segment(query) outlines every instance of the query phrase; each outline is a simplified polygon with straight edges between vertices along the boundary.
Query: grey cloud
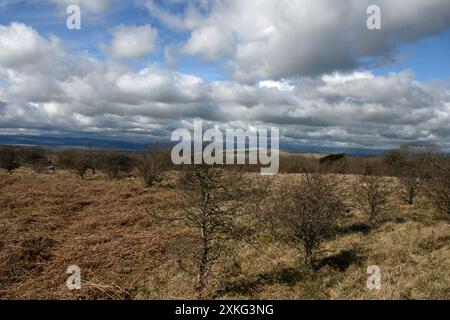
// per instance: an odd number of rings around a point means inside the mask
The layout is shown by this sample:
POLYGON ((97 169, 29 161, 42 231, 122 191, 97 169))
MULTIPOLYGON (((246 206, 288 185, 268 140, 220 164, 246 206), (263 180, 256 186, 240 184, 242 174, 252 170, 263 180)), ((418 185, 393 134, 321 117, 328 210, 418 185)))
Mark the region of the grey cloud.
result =
POLYGON ((67 52, 55 41, 50 41, 40 36, 32 29, 23 25, 1 27, 0 41, 6 41, 8 37, 17 37, 15 30, 23 31, 22 37, 34 39, 32 43, 55 59, 51 64, 32 58, 25 67, 10 63, 16 49, 19 55, 22 46, 11 47, 8 54, 0 55, 0 74, 5 79, 0 82, 0 125, 1 129, 84 132, 139 135, 160 135, 168 139, 173 129, 188 126, 193 119, 200 118, 206 120, 208 124, 223 127, 273 126, 280 127, 283 139, 323 145, 383 148, 406 141, 436 142, 450 149, 450 87, 448 83, 440 82, 421 83, 408 71, 382 76, 375 76, 369 72, 333 73, 318 77, 299 77, 291 80, 243 84, 236 81, 225 81, 206 82, 194 76, 167 70, 151 65, 139 71, 132 71, 127 67, 112 61, 97 61, 85 55, 74 55, 67 52))
POLYGON ((159 19, 169 27, 190 31, 190 36, 185 45, 185 52, 209 59, 222 59, 226 57, 236 79, 248 81, 296 76, 315 76, 336 71, 350 71, 357 67, 373 65, 395 60, 396 49, 403 44, 437 33, 450 27, 450 2, 446 0, 425 1, 421 0, 318 0, 314 1, 304 0, 232 0, 228 1, 212 0, 208 1, 208 10, 198 9, 198 0, 188 1, 187 11, 180 15, 172 13, 156 5, 154 1, 147 1, 150 14, 159 19), (380 5, 382 12, 382 30, 371 31, 366 27, 367 11, 368 5, 380 5))

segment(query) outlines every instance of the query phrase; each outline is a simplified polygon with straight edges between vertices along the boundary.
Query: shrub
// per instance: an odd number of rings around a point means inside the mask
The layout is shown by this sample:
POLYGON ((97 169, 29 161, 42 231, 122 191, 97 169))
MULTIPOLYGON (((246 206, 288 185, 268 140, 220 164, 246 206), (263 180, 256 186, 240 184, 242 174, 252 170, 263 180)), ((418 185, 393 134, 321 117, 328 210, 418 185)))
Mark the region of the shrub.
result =
POLYGON ((202 295, 207 284, 213 273, 212 268, 220 259, 231 252, 231 246, 228 245, 230 241, 243 237, 238 220, 248 213, 248 207, 255 201, 248 201, 251 194, 247 181, 243 176, 242 171, 228 171, 219 166, 195 165, 185 168, 179 181, 183 206, 181 212, 177 213, 170 217, 153 211, 155 222, 164 221, 166 226, 174 225, 177 229, 189 230, 185 240, 178 244, 177 259, 180 265, 186 260, 186 266, 180 266, 184 270, 195 274, 196 280, 195 290, 202 295))
POLYGON ((134 164, 133 159, 129 154, 123 152, 109 151, 101 156, 100 162, 100 166, 103 171, 105 171, 108 176, 112 179, 119 179, 121 176, 121 174, 127 174, 131 172, 134 164))
POLYGON ((5 170, 10 174, 16 169, 20 167, 20 161, 18 155, 17 150, 11 147, 5 147, 1 149, 0 150, 0 168, 4 169, 5 170))
POLYGON ((450 160, 448 157, 441 155, 434 155, 427 160, 429 169, 426 171, 430 174, 424 179, 424 187, 426 195, 430 200, 436 209, 440 212, 450 215, 450 160))
POLYGON ((412 205, 420 190, 419 169, 428 151, 422 147, 418 147, 403 145, 397 150, 390 151, 383 156, 383 163, 386 167, 386 170, 388 174, 398 177, 401 185, 401 194, 402 198, 407 204, 412 205))
POLYGON ((76 172, 83 180, 88 170, 92 170, 95 175, 95 167, 93 163, 91 155, 87 152, 82 150, 66 150, 58 153, 58 163, 62 168, 72 170, 76 172))
POLYGON ((159 180, 162 173, 171 167, 170 150, 164 149, 159 150, 155 147, 151 145, 146 151, 141 154, 137 156, 136 163, 136 167, 140 175, 144 182, 145 187, 149 187, 153 186, 155 182, 159 180))
POLYGON ((400 182, 402 186, 402 198, 407 204, 412 205, 414 204, 414 200, 419 193, 420 191, 420 181, 416 174, 408 174, 400 177, 400 182))
POLYGON ((377 224, 390 207, 390 201, 388 197, 389 194, 388 185, 384 177, 366 173, 363 175, 358 177, 353 187, 353 198, 355 206, 368 216, 370 224, 373 226, 377 224))
POLYGON ((331 154, 324 157, 320 159, 320 163, 327 163, 341 160, 347 157, 345 153, 340 153, 338 154, 331 154))
POLYGON ((286 242, 297 248, 301 246, 305 253, 305 264, 311 265, 314 252, 318 249, 324 240, 331 237, 335 234, 338 220, 345 212, 345 207, 338 193, 342 182, 335 177, 315 172, 317 173, 308 173, 301 178, 289 184, 280 196, 272 209, 282 229, 283 237, 286 242))
POLYGON ((31 167, 34 171, 41 172, 45 170, 50 164, 50 162, 44 150, 39 148, 25 148, 27 149, 22 149, 20 153, 21 155, 22 163, 31 166, 31 167))

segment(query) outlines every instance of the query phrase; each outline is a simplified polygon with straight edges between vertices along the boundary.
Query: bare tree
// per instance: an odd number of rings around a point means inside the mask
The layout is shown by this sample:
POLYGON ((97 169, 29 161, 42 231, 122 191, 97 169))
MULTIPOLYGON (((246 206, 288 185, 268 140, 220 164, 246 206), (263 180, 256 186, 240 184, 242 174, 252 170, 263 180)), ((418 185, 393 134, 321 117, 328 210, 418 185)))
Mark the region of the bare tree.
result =
POLYGON ((132 171, 134 163, 132 157, 128 154, 123 152, 109 151, 102 154, 100 162, 100 166, 102 170, 106 172, 109 177, 113 179, 119 179, 122 173, 128 173, 132 171))
MULTIPOLYGON (((220 258, 230 252, 229 241, 243 237, 244 233, 239 220, 249 212, 249 208, 254 201, 249 200, 253 193, 248 180, 244 178, 244 173, 233 170, 227 171, 221 167, 202 165, 195 165, 187 168, 180 179, 181 193, 183 200, 182 211, 171 217, 163 216, 158 213, 153 212, 154 218, 159 221, 166 221, 191 230, 190 237, 190 249, 185 248, 187 243, 182 244, 185 257, 193 264, 196 277, 196 291, 201 295, 211 274, 212 268, 220 258)), ((187 268, 182 267, 185 271, 187 268)))
POLYGON ((58 163, 62 168, 72 170, 76 172, 83 180, 88 170, 92 170, 95 174, 95 168, 92 157, 91 157, 90 153, 82 150, 66 150, 58 153, 58 163))
POLYGON ((20 167, 20 163, 19 158, 17 152, 14 148, 10 147, 5 147, 1 149, 0 150, 0 168, 4 169, 5 170, 10 174, 16 169, 20 167))
POLYGON ((402 186, 402 197, 405 202, 410 205, 414 205, 414 200, 419 193, 420 191, 420 185, 421 187, 420 181, 418 177, 415 173, 411 173, 400 177, 400 182, 402 186))
POLYGON ((390 207, 390 201, 388 197, 389 193, 388 184, 385 177, 367 173, 365 175, 359 176, 353 186, 353 199, 355 206, 363 212, 369 217, 369 221, 372 226, 376 225, 380 220, 380 219, 390 207))
POLYGON ((138 171, 144 182, 146 188, 152 187, 160 178, 161 174, 169 168, 171 163, 170 156, 170 150, 166 149, 158 149, 155 145, 151 145, 146 151, 141 154, 137 156, 136 163, 136 167, 138 171))
POLYGON ((305 253, 305 263, 311 266, 314 253, 320 246, 323 241, 333 236, 336 230, 338 220, 345 212, 345 206, 339 195, 342 180, 333 175, 327 175, 317 172, 311 173, 307 172, 304 176, 285 186, 276 203, 272 208, 272 212, 277 218, 282 229, 280 230, 286 242, 296 247, 301 247, 305 253))
POLYGON ((440 212, 445 213, 450 215, 450 161, 449 157, 443 155, 433 154, 427 160, 427 176, 423 179, 426 196, 430 199, 435 208, 440 212))
POLYGON ((22 163, 26 165, 30 165, 34 171, 40 173, 46 170, 47 168, 51 163, 44 150, 39 148, 26 148, 21 150, 20 154, 22 161, 22 163))
POLYGON ((383 160, 384 164, 387 168, 387 173, 392 175, 398 177, 401 185, 401 194, 402 198, 407 204, 412 205, 416 197, 420 191, 419 167, 427 151, 420 147, 406 145, 402 145, 398 150, 394 150, 389 152, 384 155, 383 160))

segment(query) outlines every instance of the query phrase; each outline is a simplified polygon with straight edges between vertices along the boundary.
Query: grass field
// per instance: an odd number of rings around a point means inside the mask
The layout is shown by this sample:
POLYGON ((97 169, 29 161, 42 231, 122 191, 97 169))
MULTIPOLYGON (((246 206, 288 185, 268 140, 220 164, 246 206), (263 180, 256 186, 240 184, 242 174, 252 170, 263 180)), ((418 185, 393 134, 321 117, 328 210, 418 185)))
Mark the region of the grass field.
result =
MULTIPOLYGON (((101 174, 90 176, 84 181, 67 170, 41 175, 22 167, 11 175, 0 172, 0 299, 185 299, 196 298, 192 276, 180 269, 175 258, 169 253, 173 247, 181 246, 183 231, 154 224, 148 212, 150 207, 163 211, 177 210, 181 207, 179 192, 172 183, 174 172, 168 173, 162 183, 150 189, 144 188, 141 181, 132 177, 119 180, 111 180, 101 174), (66 288, 66 270, 71 264, 81 267, 82 289, 71 291, 66 288)), ((409 206, 395 200, 395 206, 378 227, 370 229, 364 216, 356 210, 350 211, 340 223, 338 236, 322 245, 315 259, 315 269, 305 268, 300 262, 302 253, 266 237, 255 237, 256 241, 251 242, 237 241, 234 246, 234 251, 216 266, 220 271, 208 288, 208 298, 220 299, 450 299, 450 225, 447 217, 433 213, 425 199, 419 198, 415 205, 409 206), (371 265, 378 265, 381 270, 381 290, 367 290, 367 267, 371 265)), ((294 179, 296 175, 279 175, 274 178, 281 186, 286 179, 294 179)), ((399 199, 396 193, 396 181, 392 180, 392 199, 399 199)), ((354 177, 346 176, 350 182, 354 177)))

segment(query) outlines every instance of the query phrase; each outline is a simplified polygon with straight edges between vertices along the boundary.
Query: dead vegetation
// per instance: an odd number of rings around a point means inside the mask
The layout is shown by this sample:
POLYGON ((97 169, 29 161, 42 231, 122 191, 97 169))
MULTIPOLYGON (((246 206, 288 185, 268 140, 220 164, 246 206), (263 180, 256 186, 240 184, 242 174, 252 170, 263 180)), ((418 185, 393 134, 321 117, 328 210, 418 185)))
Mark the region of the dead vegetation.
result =
POLYGON ((342 180, 333 176, 316 173, 312 173, 306 172, 303 176, 285 185, 286 191, 280 192, 274 206, 266 214, 276 219, 278 238, 283 239, 286 243, 291 244, 294 248, 303 249, 305 264, 311 266, 314 251, 318 249, 323 241, 334 236, 337 229, 337 224, 339 220, 345 212, 345 205, 339 196, 339 192, 342 188, 342 180))
MULTIPOLYGON (((117 169, 119 179, 111 179, 111 175, 99 165, 94 175, 84 175, 84 181, 66 169, 44 174, 26 167, 16 169, 12 175, 4 171, 0 171, 0 299, 190 299, 194 298, 243 299, 448 299, 450 295, 450 232, 448 210, 448 158, 433 154, 429 161, 419 163, 431 166, 419 176, 420 189, 411 204, 404 200, 404 191, 400 173, 391 174, 372 172, 356 175, 333 172, 347 167, 328 162, 320 168, 306 171, 307 163, 296 164, 304 173, 276 175, 268 181, 256 173, 245 172, 237 168, 195 167, 159 172, 155 183, 147 189, 140 175, 134 176, 127 170, 117 169), (382 290, 369 291, 366 287, 368 265, 379 265, 382 271, 382 290), (82 290, 69 291, 65 285, 69 265, 77 265, 81 268, 82 290)), ((348 163, 362 172, 369 165, 354 166, 356 162, 348 158, 348 163)), ((370 164, 381 163, 371 159, 370 164)))

